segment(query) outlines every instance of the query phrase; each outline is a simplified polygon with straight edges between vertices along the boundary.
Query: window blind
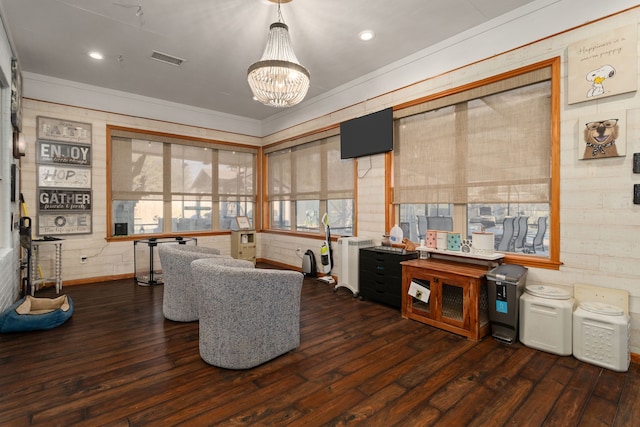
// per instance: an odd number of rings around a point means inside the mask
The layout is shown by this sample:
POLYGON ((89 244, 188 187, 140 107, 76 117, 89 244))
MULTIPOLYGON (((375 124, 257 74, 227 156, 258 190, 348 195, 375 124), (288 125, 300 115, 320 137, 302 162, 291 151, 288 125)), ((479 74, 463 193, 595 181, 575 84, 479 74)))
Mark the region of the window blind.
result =
POLYGON ((395 126, 397 142, 394 152, 394 203, 451 203, 455 204, 478 203, 547 203, 550 198, 551 166, 551 68, 548 67, 440 98, 397 112, 395 126))
POLYGON ((353 172, 353 159, 340 160, 340 141, 338 136, 332 136, 324 139, 293 146, 277 151, 271 151, 267 154, 268 162, 268 200, 319 200, 352 198, 354 193, 353 172))

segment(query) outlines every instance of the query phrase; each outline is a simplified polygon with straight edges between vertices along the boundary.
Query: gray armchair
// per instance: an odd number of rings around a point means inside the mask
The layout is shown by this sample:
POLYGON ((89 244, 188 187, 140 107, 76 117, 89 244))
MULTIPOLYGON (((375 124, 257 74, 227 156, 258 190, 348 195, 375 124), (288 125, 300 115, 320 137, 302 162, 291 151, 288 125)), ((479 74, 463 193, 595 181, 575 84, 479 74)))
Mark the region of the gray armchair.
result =
POLYGON ((221 254, 219 249, 210 247, 191 245, 183 245, 177 244, 179 245, 173 245, 174 248, 185 251, 206 254, 220 255, 221 254))
POLYGON ((163 316, 170 320, 182 322, 189 322, 198 320, 198 308, 196 291, 191 271, 191 262, 197 259, 210 258, 215 259, 217 263, 246 266, 253 266, 252 263, 236 260, 228 256, 220 255, 218 249, 184 245, 158 245, 158 252, 163 273, 164 290, 163 299, 163 316))
POLYGON ((303 276, 300 272, 271 269, 257 269, 222 266, 208 259, 203 259, 192 262, 192 270, 199 293, 200 314, 199 337, 200 354, 203 360, 212 365, 229 369, 247 369, 259 365, 300 346, 300 301, 303 276))

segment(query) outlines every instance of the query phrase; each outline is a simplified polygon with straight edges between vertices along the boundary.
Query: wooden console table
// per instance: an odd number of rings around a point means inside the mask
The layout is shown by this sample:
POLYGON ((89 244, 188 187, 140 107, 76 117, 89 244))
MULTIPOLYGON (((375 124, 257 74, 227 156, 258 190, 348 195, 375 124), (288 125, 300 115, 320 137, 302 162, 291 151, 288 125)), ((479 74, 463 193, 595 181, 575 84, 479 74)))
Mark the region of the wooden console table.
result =
POLYGON ((402 262, 402 317, 414 320, 458 334, 477 341, 490 332, 490 325, 488 317, 488 301, 486 277, 487 267, 468 263, 429 258, 431 259, 419 259, 402 262), (430 297, 426 303, 408 294, 409 288, 412 281, 421 286, 430 290, 430 297))

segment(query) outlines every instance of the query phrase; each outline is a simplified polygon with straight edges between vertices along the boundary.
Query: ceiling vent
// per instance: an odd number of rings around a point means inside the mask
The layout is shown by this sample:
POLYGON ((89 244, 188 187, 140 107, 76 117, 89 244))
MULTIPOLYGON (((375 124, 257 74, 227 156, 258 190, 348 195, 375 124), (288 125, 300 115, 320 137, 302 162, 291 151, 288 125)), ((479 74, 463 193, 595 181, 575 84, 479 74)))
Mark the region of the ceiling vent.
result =
POLYGON ((181 58, 176 57, 163 53, 156 51, 152 51, 152 53, 151 58, 155 60, 176 66, 180 66, 185 60, 181 58))

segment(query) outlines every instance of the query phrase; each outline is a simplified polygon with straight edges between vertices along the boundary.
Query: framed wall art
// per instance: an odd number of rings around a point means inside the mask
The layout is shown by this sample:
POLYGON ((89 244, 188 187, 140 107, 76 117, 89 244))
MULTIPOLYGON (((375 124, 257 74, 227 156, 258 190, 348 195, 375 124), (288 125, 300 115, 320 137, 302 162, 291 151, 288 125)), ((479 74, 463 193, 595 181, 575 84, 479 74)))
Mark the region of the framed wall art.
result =
POLYGON ((568 45, 568 103, 572 104, 601 98, 637 90, 637 24, 612 29, 608 32, 568 45))
POLYGON ((579 137, 580 141, 578 151, 578 158, 582 160, 595 159, 611 157, 625 156, 626 152, 626 111, 620 111, 612 113, 602 113, 581 118, 579 125, 579 137))
POLYGON ((39 140, 37 146, 36 160, 38 164, 61 164, 81 166, 91 166, 91 146, 83 144, 62 143, 58 142, 39 140))
POLYGON ((80 188, 91 189, 92 181, 91 168, 71 167, 55 165, 40 164, 38 167, 38 187, 69 188, 80 188))
POLYGON ((69 142, 76 143, 91 144, 92 134, 91 124, 72 121, 61 119, 37 116, 37 139, 42 140, 69 142))
POLYGON ((74 213, 72 212, 61 212, 59 213, 46 214, 40 213, 38 216, 38 235, 60 235, 83 234, 92 234, 92 216, 91 212, 74 213))

